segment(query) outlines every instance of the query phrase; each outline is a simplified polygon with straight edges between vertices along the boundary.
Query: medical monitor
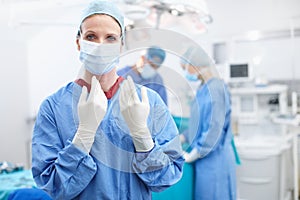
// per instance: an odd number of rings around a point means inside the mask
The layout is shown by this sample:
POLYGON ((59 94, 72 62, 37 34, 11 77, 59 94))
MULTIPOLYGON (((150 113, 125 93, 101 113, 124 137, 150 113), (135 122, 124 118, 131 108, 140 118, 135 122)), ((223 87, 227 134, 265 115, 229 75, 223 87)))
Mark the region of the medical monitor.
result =
POLYGON ((230 63, 229 66, 229 71, 228 69, 229 77, 229 82, 248 82, 252 80, 252 78, 249 63, 230 63))

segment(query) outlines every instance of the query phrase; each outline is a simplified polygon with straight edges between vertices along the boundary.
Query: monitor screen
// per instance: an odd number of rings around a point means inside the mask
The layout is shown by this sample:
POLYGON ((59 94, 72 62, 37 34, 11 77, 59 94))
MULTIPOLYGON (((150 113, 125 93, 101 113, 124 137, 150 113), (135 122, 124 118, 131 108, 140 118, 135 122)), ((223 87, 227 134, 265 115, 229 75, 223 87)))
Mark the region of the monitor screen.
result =
POLYGON ((249 77, 249 72, 248 65, 247 63, 245 64, 230 64, 230 78, 245 78, 249 77))

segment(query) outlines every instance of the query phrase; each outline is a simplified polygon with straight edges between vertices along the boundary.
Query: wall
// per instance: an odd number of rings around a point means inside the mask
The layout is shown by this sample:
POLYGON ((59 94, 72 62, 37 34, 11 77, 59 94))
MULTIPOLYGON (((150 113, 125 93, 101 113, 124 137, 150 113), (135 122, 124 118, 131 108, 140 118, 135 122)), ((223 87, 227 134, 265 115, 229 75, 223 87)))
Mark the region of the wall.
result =
POLYGON ((53 93, 61 87, 67 84, 67 83, 76 79, 81 65, 79 61, 79 56, 75 41, 76 31, 73 27, 67 26, 46 26, 35 37, 31 38, 28 47, 28 58, 29 76, 30 98, 30 111, 31 116, 35 116, 38 110, 40 103, 48 96, 53 93))
POLYGON ((293 29, 300 28, 300 2, 295 0, 285 0, 243 1, 231 0, 221 1, 211 0, 207 2, 214 20, 213 24, 209 25, 208 33, 201 36, 202 40, 210 41, 212 43, 225 43, 226 47, 226 62, 237 61, 249 61, 253 68, 254 75, 258 77, 262 76, 270 80, 283 80, 300 79, 299 67, 297 67, 300 63, 300 53, 299 49, 300 43, 300 36, 294 37, 291 35, 282 36, 281 32, 289 33, 293 29), (257 40, 253 37, 257 36, 262 33, 265 37, 257 40))
MULTIPOLYGON (((23 7, 15 7, 8 5, 0 5, 0 29, 1 33, 0 46, 2 83, 0 87, 2 94, 0 102, 0 111, 2 115, 0 122, 0 161, 9 161, 15 163, 22 163, 29 169, 31 160, 30 150, 31 144, 30 144, 34 119, 42 100, 62 86, 76 78, 80 67, 75 41, 75 37, 77 32, 77 26, 71 23, 57 22, 54 20, 68 20, 69 15, 64 17, 61 10, 52 11, 53 9, 34 10, 23 7), (49 12, 51 20, 48 19, 49 12)), ((77 12, 71 12, 71 17, 72 15, 77 12)))
POLYGON ((292 39, 293 38, 281 38, 249 42, 245 42, 235 43, 235 47, 236 51, 232 59, 237 61, 238 59, 245 60, 250 62, 253 68, 254 76, 257 77, 263 77, 269 80, 283 80, 300 79, 300 37, 292 39))
POLYGON ((13 30, 11 30, 0 28, 1 35, 5 36, 0 38, 0 42, 1 46, 6 48, 0 48, 1 61, 0 68, 2 77, 0 87, 1 94, 0 103, 0 111, 1 115, 0 120, 0 161, 7 161, 24 164, 28 166, 28 159, 29 149, 28 142, 30 139, 30 128, 27 123, 29 98, 28 93, 29 89, 28 84, 27 48, 26 44, 18 34, 13 30))
POLYGON ((264 31, 268 30, 289 29, 293 22, 294 26, 300 25, 300 9, 299 11, 300 3, 298 0, 254 0, 250 1, 246 0, 226 0, 222 1, 216 0, 208 0, 207 3, 214 20, 212 24, 209 27, 209 32, 211 37, 216 39, 225 38, 230 38, 249 32, 247 31, 258 30, 264 31))

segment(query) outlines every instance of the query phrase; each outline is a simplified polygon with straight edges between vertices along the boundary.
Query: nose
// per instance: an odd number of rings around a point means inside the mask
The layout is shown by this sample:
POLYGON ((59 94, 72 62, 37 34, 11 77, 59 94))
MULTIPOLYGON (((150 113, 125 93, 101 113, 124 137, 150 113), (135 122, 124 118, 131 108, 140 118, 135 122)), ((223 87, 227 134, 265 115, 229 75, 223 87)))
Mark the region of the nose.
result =
POLYGON ((100 38, 99 41, 100 44, 104 44, 106 40, 104 38, 100 38))
POLYGON ((99 38, 98 43, 103 44, 105 43, 105 39, 103 38, 99 38))

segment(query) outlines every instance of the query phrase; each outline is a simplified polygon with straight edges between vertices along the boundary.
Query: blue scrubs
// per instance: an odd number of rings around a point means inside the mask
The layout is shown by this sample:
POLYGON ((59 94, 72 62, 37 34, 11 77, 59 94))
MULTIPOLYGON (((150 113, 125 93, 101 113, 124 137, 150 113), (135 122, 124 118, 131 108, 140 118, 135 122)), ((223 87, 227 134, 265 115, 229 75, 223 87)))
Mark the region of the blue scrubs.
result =
MULTIPOLYGON (((135 200, 151 199, 151 191, 161 191, 176 183, 181 178, 184 161, 182 157, 181 147, 176 126, 166 106, 156 93, 148 89, 148 95, 150 106, 150 113, 148 119, 148 127, 152 135, 155 146, 150 152, 144 153, 139 153, 135 152, 134 146, 127 126, 120 112, 119 101, 119 90, 108 102, 108 107, 107 112, 96 133, 95 140, 89 155, 82 151, 73 144, 71 142, 77 130, 78 124, 77 105, 82 87, 73 82, 62 88, 44 101, 41 106, 35 124, 32 141, 32 173, 37 186, 49 193, 53 199, 76 199, 123 200, 128 199, 135 200)), ((140 95, 140 88, 137 93, 140 95)))
POLYGON ((222 80, 216 78, 212 78, 197 90, 196 97, 192 104, 189 126, 189 130, 184 133, 192 148, 196 148, 200 154, 200 158, 194 162, 195 168, 195 189, 194 200, 236 200, 236 180, 235 157, 231 143, 233 135, 231 129, 230 121, 231 115, 231 108, 230 93, 222 80))
POLYGON ((124 76, 122 77, 127 78, 127 76, 131 76, 134 82, 141 85, 145 86, 157 92, 163 100, 164 101, 166 105, 168 105, 167 98, 166 88, 165 88, 163 80, 159 73, 155 73, 157 74, 153 77, 148 79, 144 79, 136 72, 129 66, 127 66, 117 71, 119 76, 124 76))

